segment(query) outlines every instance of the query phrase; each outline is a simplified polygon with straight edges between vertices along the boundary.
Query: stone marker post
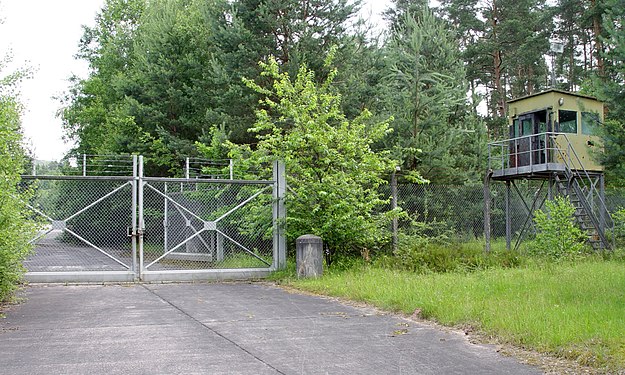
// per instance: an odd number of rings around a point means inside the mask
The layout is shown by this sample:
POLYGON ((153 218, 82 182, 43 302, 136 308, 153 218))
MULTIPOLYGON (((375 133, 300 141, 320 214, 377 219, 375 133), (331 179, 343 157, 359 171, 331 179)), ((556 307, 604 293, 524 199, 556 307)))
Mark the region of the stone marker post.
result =
POLYGON ((323 274, 323 243, 320 237, 313 235, 304 235, 296 238, 296 258, 297 276, 298 278, 319 277, 323 274))

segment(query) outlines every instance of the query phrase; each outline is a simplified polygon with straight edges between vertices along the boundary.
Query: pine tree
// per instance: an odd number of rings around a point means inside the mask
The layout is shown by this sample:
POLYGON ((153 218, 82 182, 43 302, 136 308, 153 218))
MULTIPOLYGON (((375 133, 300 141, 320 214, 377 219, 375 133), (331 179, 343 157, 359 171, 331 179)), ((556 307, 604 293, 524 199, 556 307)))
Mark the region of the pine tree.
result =
POLYGON ((479 135, 484 129, 468 107, 466 98, 467 86, 464 64, 461 58, 458 43, 446 22, 438 18, 427 8, 415 15, 407 13, 400 19, 401 23, 393 32, 386 48, 389 74, 386 101, 389 112, 394 115, 392 142, 386 147, 392 147, 404 170, 418 170, 426 178, 436 182, 466 182, 480 169, 480 160, 469 161, 463 158, 461 148, 468 147, 473 155, 482 155, 481 149, 484 141, 479 135))

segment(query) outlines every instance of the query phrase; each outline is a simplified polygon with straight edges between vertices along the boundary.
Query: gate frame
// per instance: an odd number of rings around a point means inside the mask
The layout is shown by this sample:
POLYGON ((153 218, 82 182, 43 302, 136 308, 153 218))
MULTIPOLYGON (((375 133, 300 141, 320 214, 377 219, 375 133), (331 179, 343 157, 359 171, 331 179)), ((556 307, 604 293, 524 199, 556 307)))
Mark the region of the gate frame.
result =
MULTIPOLYGON (((114 189, 72 214, 70 217, 60 221, 64 222, 74 217, 100 202, 107 197, 112 195, 125 185, 130 183, 131 189, 131 259, 131 264, 127 266, 128 270, 120 271, 29 271, 24 274, 24 280, 30 283, 54 283, 111 282, 132 282, 137 281, 136 247, 137 231, 136 199, 137 189, 137 156, 133 155, 132 160, 133 176, 87 176, 85 166, 83 164, 83 174, 78 176, 72 175, 67 176, 47 175, 24 175, 20 177, 25 180, 90 181, 126 181, 126 183, 114 189)), ((50 217, 34 208, 29 206, 30 209, 34 212, 53 222, 50 217)), ((88 246, 94 248, 99 251, 104 252, 92 244, 88 240, 78 237, 81 241, 85 242, 88 246)), ((31 242, 36 242, 40 237, 32 238, 31 242)))
MULTIPOLYGON (((126 181, 131 187, 131 230, 129 235, 131 239, 131 262, 127 271, 88 271, 26 272, 24 278, 27 282, 36 283, 131 282, 162 282, 252 279, 264 278, 274 271, 286 267, 286 241, 285 234, 286 210, 284 201, 286 190, 285 165, 280 161, 273 161, 273 180, 241 180, 227 179, 145 177, 143 167, 143 155, 132 155, 132 176, 87 176, 83 169, 83 176, 63 176, 25 175, 21 178, 32 180, 79 180, 126 181), (216 269, 190 270, 164 270, 152 271, 145 269, 143 262, 143 248, 145 225, 143 208, 144 186, 151 181, 193 183, 228 184, 264 184, 272 187, 272 214, 273 236, 272 264, 266 268, 216 269)), ((99 202, 124 184, 85 206, 73 216, 99 202)))
POLYGON ((284 224, 286 217, 284 198, 286 191, 285 166, 283 162, 273 161, 273 180, 267 180, 204 179, 196 178, 145 177, 143 169, 143 156, 139 156, 138 163, 138 228, 137 232, 138 242, 139 265, 137 269, 137 275, 140 281, 150 282, 179 281, 199 281, 245 279, 257 279, 267 277, 271 272, 286 267, 286 240, 284 230, 284 224), (143 238, 145 227, 143 211, 144 186, 150 182, 181 183, 230 184, 253 185, 264 185, 272 187, 272 203, 273 249, 272 256, 273 262, 268 268, 207 269, 193 270, 147 270, 143 258, 143 238))

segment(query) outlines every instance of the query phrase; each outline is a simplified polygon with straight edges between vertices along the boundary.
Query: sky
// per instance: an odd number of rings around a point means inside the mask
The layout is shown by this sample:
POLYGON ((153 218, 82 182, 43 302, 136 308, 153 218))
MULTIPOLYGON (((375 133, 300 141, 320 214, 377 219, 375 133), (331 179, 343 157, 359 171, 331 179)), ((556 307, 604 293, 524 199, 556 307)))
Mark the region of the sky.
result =
MULTIPOLYGON (((73 75, 84 77, 88 76, 88 67, 84 61, 74 59, 82 32, 82 25, 92 26, 96 15, 104 3, 104 0, 0 0, 0 18, 3 22, 0 26, 0 58, 9 52, 13 55, 13 62, 1 73, 6 74, 21 66, 29 66, 33 71, 32 77, 21 84, 21 99, 25 107, 22 119, 22 125, 26 141, 38 160, 59 160, 72 146, 63 141, 62 121, 55 115, 62 104, 54 97, 60 97, 69 87, 68 78, 73 75)), ((379 15, 389 4, 390 0, 365 0, 362 11, 363 16, 379 19, 379 15)))

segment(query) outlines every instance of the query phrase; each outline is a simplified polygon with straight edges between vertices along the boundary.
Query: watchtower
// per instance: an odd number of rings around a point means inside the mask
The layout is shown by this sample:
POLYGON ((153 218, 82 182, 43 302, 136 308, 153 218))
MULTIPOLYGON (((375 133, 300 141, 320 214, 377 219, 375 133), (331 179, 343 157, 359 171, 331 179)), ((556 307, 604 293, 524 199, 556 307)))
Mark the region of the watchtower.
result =
POLYGON ((511 226, 510 198, 513 189, 519 196, 526 214, 525 220, 518 233, 515 249, 533 224, 532 219, 534 211, 540 209, 546 200, 556 195, 566 196, 576 208, 575 219, 579 225, 588 235, 588 241, 595 249, 611 247, 605 231, 613 225, 605 204, 604 177, 603 168, 594 158, 602 147, 596 130, 603 122, 603 104, 592 97, 554 89, 511 100, 508 104, 509 139, 488 144, 489 163, 484 185, 485 205, 485 233, 487 248, 490 249, 490 233, 491 202, 490 185, 492 181, 505 182, 505 219, 507 249, 511 248, 512 231, 511 226), (536 181, 537 189, 531 202, 525 199, 518 188, 518 181, 536 181))

